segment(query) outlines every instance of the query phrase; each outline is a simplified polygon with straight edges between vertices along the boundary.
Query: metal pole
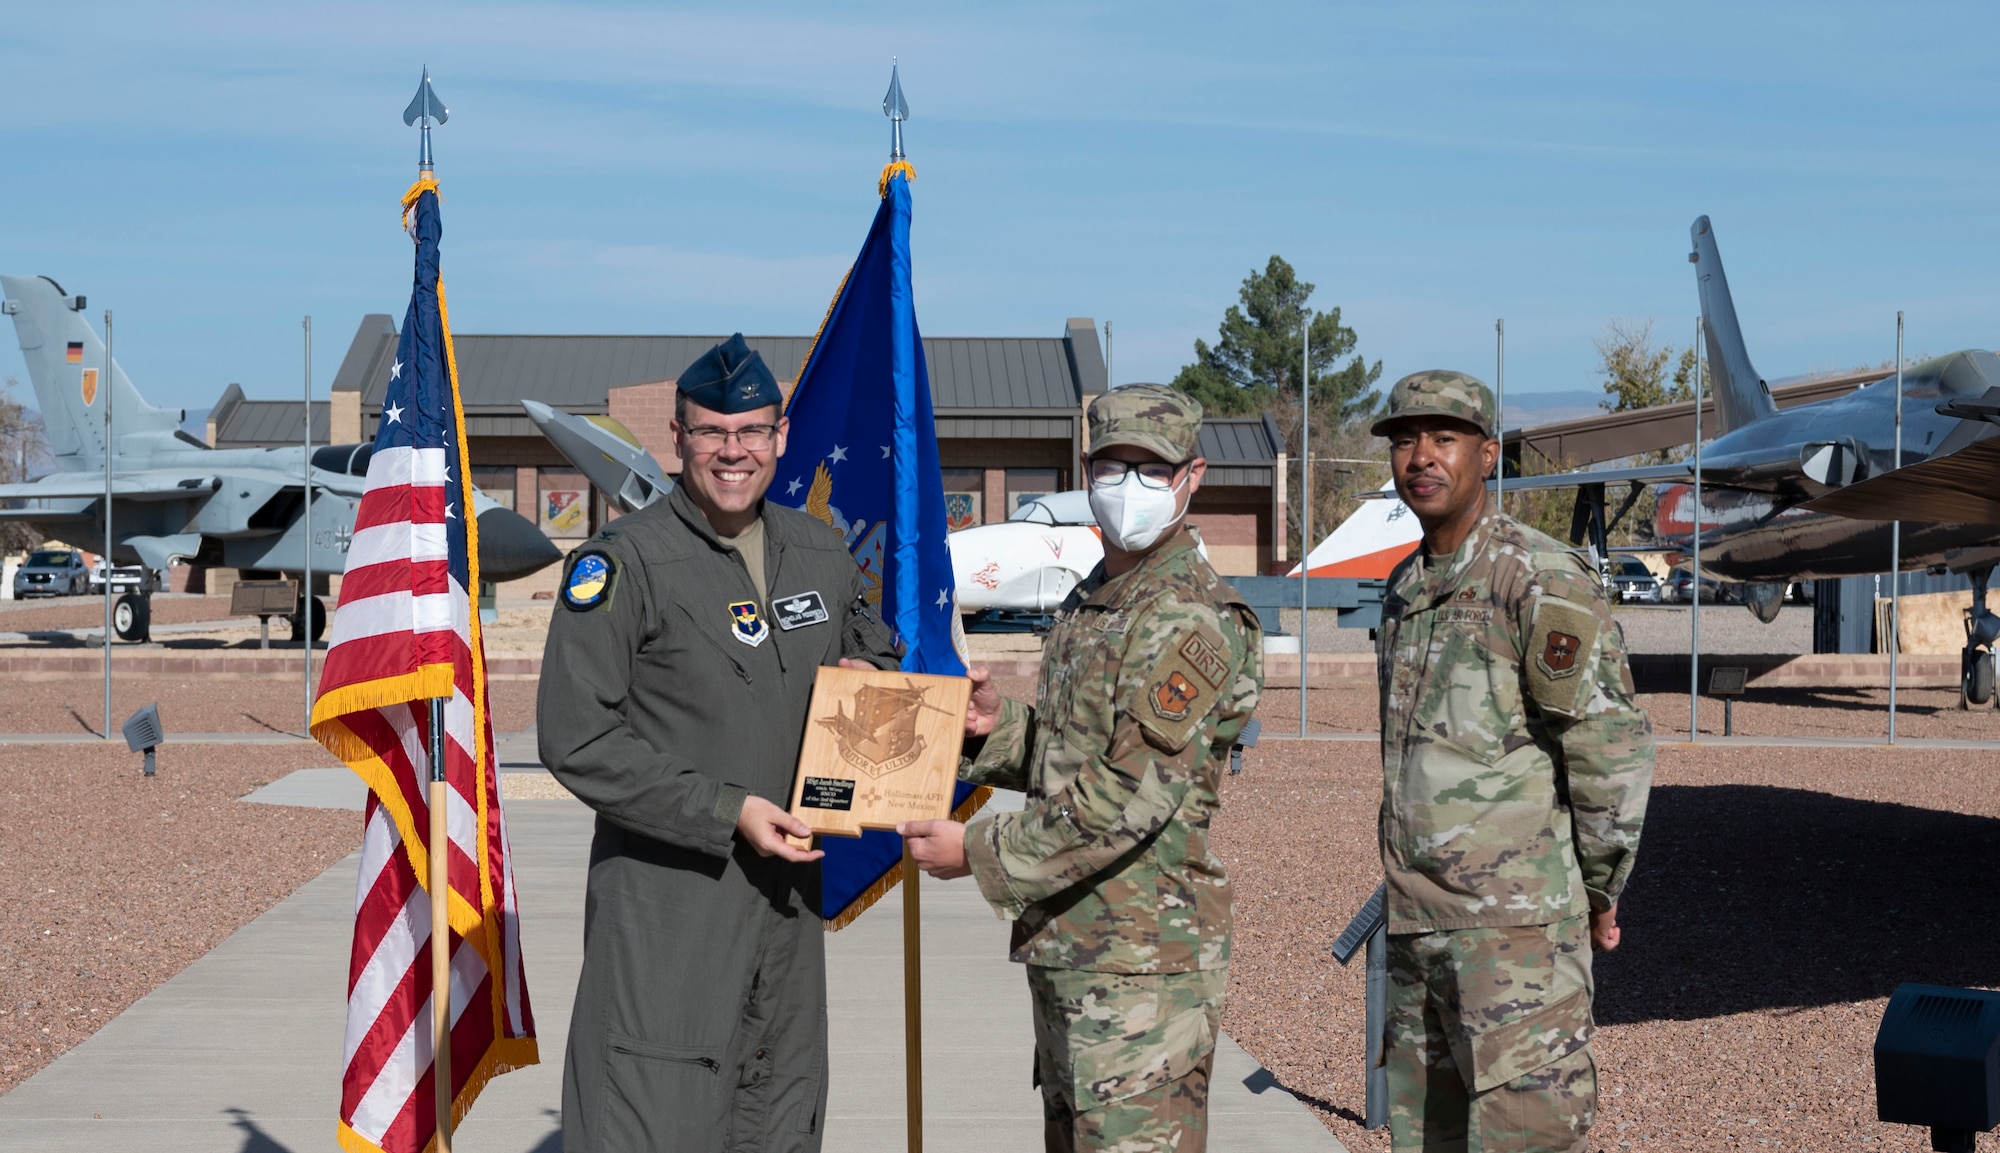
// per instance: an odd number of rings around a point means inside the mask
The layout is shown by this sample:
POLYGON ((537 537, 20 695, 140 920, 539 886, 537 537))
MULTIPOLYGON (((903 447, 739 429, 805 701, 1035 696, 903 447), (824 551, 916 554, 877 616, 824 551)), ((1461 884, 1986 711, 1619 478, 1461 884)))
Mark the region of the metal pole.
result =
POLYGON ((448 787, 446 776, 444 697, 429 699, 430 756, 428 870, 431 911, 431 945, 435 1107, 436 1153, 451 1153, 453 1085, 450 1036, 451 978, 448 903, 449 879, 448 787))
POLYGON ((1108 319, 1105 323, 1105 356, 1107 372, 1107 378, 1106 385, 1107 389, 1115 387, 1115 375, 1113 371, 1113 322, 1108 319))
POLYGON ((1310 540, 1312 513, 1311 461, 1309 444, 1311 371, 1310 362, 1310 328, 1313 313, 1308 308, 1304 321, 1303 344, 1303 372, 1301 386, 1301 548, 1300 552, 1301 596, 1301 615, 1299 639, 1300 737, 1307 735, 1308 696, 1309 608, 1309 558, 1312 548, 1310 540))
POLYGON ((115 454, 112 381, 115 375, 115 363, 113 359, 113 313, 108 308, 105 313, 105 354, 102 380, 99 385, 105 402, 103 411, 105 468, 103 509, 105 522, 104 571, 104 718, 103 737, 108 740, 112 737, 112 711, 113 573, 113 458, 115 454))
MULTIPOLYGON (((1896 740, 1896 725, 1900 636, 1899 601, 1900 579, 1900 519, 1892 523, 1892 560, 1890 577, 1891 595, 1888 648, 1890 658, 1887 743, 1894 744, 1896 740)), ((1896 388, 1893 467, 1899 470, 1902 464, 1904 328, 1904 313, 1898 309, 1896 321, 1896 388)))
POLYGON ((311 415, 312 393, 311 366, 311 318, 308 314, 303 320, 304 340, 303 392, 304 396, 304 512, 303 516, 304 552, 301 611, 304 637, 303 700, 303 732, 309 733, 313 700, 312 681, 312 666, 314 606, 312 587, 312 506, 313 500, 311 415))
POLYGON ((1386 923, 1367 938, 1365 959, 1365 1055, 1366 1063, 1365 1084, 1364 1129, 1380 1129, 1388 1124, 1388 1090, 1386 1065, 1382 1063, 1382 1046, 1386 1024, 1387 981, 1386 923))
POLYGON ((923 1142, 920 912, 919 880, 921 871, 913 859, 905 842, 903 861, 904 1006, 906 1053, 906 1146, 908 1153, 921 1153, 923 1142))
POLYGON ((1700 558, 1702 510, 1701 451, 1703 437, 1702 410, 1704 387, 1703 363, 1705 332, 1703 320, 1697 317, 1695 332, 1696 359, 1693 402, 1694 414, 1693 496, 1690 606, 1691 610, 1690 707, 1689 741, 1698 741, 1699 663, 1699 627, 1701 576, 1700 558))
POLYGON ((1505 468, 1504 443, 1504 318, 1496 320, 1496 426, 1495 431, 1500 450, 1496 470, 1495 487, 1498 509, 1504 516, 1504 472, 1505 468))

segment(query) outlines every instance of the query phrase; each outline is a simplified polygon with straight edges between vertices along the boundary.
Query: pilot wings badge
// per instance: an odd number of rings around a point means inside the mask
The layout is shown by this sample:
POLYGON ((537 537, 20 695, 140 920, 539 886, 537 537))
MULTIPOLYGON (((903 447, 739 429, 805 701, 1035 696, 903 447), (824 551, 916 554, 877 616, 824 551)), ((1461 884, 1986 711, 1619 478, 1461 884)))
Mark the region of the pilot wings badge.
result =
POLYGON ((836 706, 836 713, 817 722, 832 731, 842 759, 872 777, 884 776, 913 764, 923 752, 926 744, 917 730, 918 715, 925 707, 947 712, 925 702, 927 689, 906 678, 903 688, 866 684, 857 689, 852 699, 854 711, 850 716, 844 704, 836 706))

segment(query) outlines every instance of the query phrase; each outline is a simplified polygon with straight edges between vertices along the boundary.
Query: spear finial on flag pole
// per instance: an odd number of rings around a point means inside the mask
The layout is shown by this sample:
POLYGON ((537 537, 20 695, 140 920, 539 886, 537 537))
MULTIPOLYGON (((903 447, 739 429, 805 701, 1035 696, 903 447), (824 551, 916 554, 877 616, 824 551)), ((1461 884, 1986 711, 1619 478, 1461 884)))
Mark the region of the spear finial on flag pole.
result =
POLYGON ((430 173, 433 167, 430 132, 434 124, 441 125, 448 121, 449 112, 434 90, 426 64, 416 95, 403 113, 405 125, 420 125, 421 131, 419 168, 421 173, 430 173))
POLYGON ((892 75, 890 85, 883 102, 883 113, 892 120, 892 142, 891 161, 897 161, 904 159, 902 139, 902 123, 909 118, 909 110, 901 89, 897 64, 892 57, 892 75))
POLYGON ((902 139, 902 125, 909 117, 909 110, 901 88, 897 64, 892 57, 892 73, 890 85, 883 102, 883 113, 892 121, 892 147, 889 164, 884 168, 878 182, 878 195, 887 198, 889 180, 893 174, 901 172, 908 181, 916 178, 915 170, 905 158, 902 139))

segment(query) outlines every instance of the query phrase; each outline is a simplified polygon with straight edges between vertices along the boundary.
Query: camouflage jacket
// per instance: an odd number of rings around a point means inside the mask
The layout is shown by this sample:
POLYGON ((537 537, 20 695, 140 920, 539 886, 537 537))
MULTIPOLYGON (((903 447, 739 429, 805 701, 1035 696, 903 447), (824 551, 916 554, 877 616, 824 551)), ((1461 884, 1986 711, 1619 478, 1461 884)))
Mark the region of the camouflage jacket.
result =
POLYGON ((1581 555, 1542 533, 1489 509, 1454 556, 1431 558, 1421 548, 1391 573, 1377 645, 1384 788, 1379 824, 1391 933, 1546 923, 1615 903, 1633 866, 1652 777, 1653 745, 1650 721, 1636 705, 1621 636, 1593 567, 1581 555))
POLYGON ((1262 687, 1261 630, 1253 611, 1200 557, 1192 531, 1182 529, 1122 576, 1106 580, 1101 566, 1064 602, 1046 644, 1035 706, 1006 700, 993 732, 980 743, 968 743, 962 779, 1026 791, 1025 808, 972 823, 964 836, 968 859, 984 896, 1013 926, 1012 959, 1043 967, 1125 973, 1169 973, 1227 967, 1231 919, 1226 873, 1209 849, 1209 821, 1219 806, 1219 782, 1232 742, 1254 712, 1262 687))

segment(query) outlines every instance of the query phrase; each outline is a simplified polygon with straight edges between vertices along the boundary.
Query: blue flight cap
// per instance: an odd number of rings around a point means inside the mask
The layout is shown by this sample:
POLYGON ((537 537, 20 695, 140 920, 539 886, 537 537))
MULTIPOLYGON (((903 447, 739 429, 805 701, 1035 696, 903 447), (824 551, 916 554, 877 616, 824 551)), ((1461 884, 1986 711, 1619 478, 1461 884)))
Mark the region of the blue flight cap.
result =
POLYGON ((741 333, 736 333, 727 340, 714 346, 686 368, 677 380, 677 389, 691 402, 716 413, 733 414, 783 404, 783 396, 774 377, 758 353, 750 349, 741 333))

